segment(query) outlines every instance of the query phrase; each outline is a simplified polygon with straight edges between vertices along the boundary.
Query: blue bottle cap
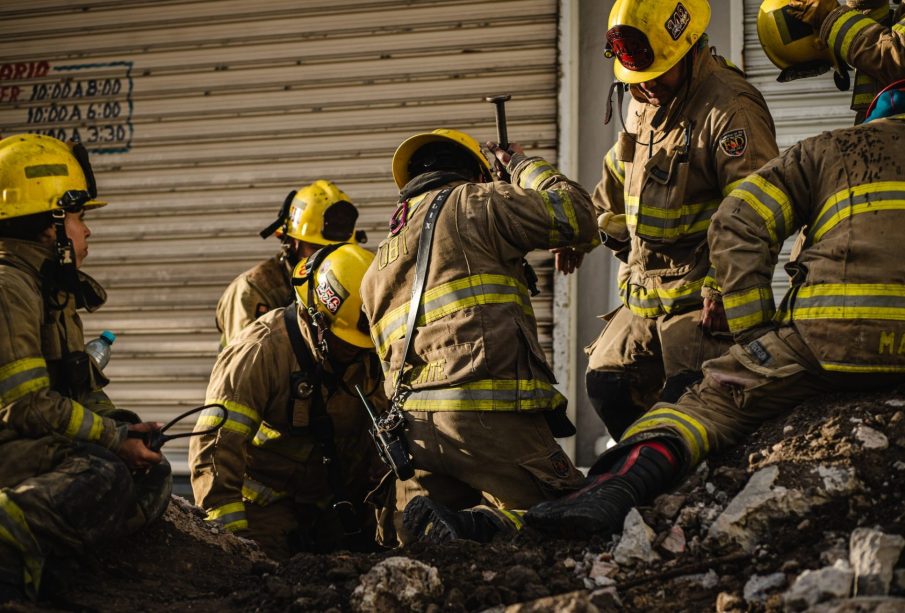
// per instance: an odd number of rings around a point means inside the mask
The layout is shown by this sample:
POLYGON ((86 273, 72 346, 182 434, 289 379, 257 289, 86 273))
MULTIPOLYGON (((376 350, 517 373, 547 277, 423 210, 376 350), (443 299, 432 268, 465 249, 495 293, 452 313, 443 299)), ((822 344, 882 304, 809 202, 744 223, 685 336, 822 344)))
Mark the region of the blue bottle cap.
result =
POLYGON ((112 345, 116 338, 116 336, 112 331, 106 330, 101 333, 100 337, 105 340, 112 345))

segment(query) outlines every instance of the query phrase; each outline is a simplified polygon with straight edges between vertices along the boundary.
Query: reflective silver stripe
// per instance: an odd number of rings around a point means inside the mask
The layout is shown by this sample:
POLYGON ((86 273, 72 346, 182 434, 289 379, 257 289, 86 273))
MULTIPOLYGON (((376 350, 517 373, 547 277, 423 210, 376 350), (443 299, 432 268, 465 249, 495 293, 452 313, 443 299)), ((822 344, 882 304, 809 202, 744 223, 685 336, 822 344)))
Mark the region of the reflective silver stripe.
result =
POLYGON ((856 195, 853 199, 851 196, 841 199, 833 205, 825 204, 821 213, 813 225, 813 227, 808 233, 808 245, 818 241, 823 235, 822 229, 844 209, 861 204, 884 201, 898 201, 905 200, 905 190, 885 190, 881 191, 869 191, 856 195), (812 237, 818 237, 817 239, 812 241, 812 237))
POLYGON ((539 185, 550 176, 557 174, 557 170, 551 165, 545 161, 541 160, 534 160, 529 163, 526 169, 527 173, 523 171, 520 176, 519 181, 520 186, 524 188, 537 190, 539 185))
POLYGON ((49 378, 49 374, 46 368, 42 367, 38 367, 14 374, 0 381, 0 398, 4 397, 15 388, 22 384, 32 380, 43 378, 49 378))
POLYGON ((781 241, 789 235, 789 228, 786 227, 786 219, 782 204, 769 194, 759 185, 749 180, 740 185, 735 191, 745 191, 752 195, 755 199, 769 210, 776 229, 776 240, 781 241))
POLYGON ((849 51, 850 41, 846 45, 846 38, 850 30, 858 24, 862 22, 861 29, 868 25, 877 23, 870 19, 856 12, 843 14, 831 30, 829 39, 832 41, 836 55, 848 61, 847 52, 849 51), (837 25, 839 21, 843 22, 841 26, 837 25))
POLYGON ((571 201, 564 202, 563 195, 567 200, 570 196, 566 193, 561 193, 555 190, 545 192, 554 214, 554 229, 560 236, 553 241, 555 244, 568 243, 574 242, 575 234, 577 230, 575 226, 574 211, 572 211, 571 219, 565 207, 571 208, 571 201))
POLYGON ((245 499, 261 506, 266 506, 286 497, 288 493, 278 491, 263 484, 247 476, 244 481, 242 494, 245 499))
POLYGON ((406 410, 413 411, 497 411, 542 410, 552 408, 564 401, 561 395, 549 382, 537 380, 484 380, 452 387, 413 391, 406 395, 403 405, 406 410))
POLYGON ((895 309, 905 311, 905 296, 863 295, 834 295, 804 296, 798 295, 795 300, 793 311, 806 308, 833 307, 844 309, 848 307, 857 308, 871 307, 895 309))

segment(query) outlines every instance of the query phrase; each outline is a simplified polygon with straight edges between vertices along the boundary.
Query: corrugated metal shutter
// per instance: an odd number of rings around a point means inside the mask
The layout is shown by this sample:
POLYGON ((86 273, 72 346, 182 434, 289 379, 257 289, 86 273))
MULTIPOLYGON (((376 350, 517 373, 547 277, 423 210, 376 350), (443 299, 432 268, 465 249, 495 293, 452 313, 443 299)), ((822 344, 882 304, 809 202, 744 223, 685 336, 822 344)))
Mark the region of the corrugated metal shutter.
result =
MULTIPOLYGON (((383 234, 397 194, 390 175, 390 158, 397 144, 413 132, 455 126, 487 141, 494 136, 492 107, 481 100, 486 94, 511 93, 509 135, 550 160, 557 160, 557 0, 468 1, 434 0, 183 1, 107 0, 87 1, 39 0, 0 8, 0 112, 0 134, 40 130, 68 138, 76 129, 92 151, 102 197, 113 204, 91 215, 91 254, 85 268, 108 288, 110 299, 104 310, 85 318, 88 336, 107 328, 119 334, 108 370, 110 395, 118 405, 138 411, 146 419, 165 420, 202 401, 218 343, 212 312, 220 293, 234 276, 277 251, 277 243, 258 239, 256 232, 272 220, 287 190, 322 177, 332 179, 356 200, 373 249, 383 234)), ((535 301, 543 342, 551 355, 552 272, 548 256, 536 259, 544 293, 535 301)), ((166 450, 178 472, 185 472, 185 446, 174 444, 166 450)))
MULTIPOLYGON (((851 92, 840 92, 834 85, 831 73, 818 77, 798 80, 788 83, 780 83, 775 80, 780 72, 765 55, 758 39, 756 21, 761 0, 744 0, 744 29, 745 35, 744 68, 750 82, 762 92, 768 104, 776 124, 778 145, 781 151, 805 138, 813 136, 825 131, 853 125, 855 114, 850 110, 851 92)), ((780 264, 787 262, 794 240, 793 236, 784 246, 774 278, 774 294, 778 302, 788 289, 788 277, 780 264)))

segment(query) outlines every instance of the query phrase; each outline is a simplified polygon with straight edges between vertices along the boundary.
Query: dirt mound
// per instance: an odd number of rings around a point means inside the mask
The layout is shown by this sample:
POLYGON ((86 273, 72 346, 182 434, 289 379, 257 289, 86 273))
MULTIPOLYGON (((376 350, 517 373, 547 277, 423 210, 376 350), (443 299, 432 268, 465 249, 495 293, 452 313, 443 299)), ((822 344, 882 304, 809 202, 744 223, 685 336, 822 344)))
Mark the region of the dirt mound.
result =
MULTIPOLYGON (((174 608, 198 611, 324 611, 371 610, 477 611, 492 608, 525 611, 564 609, 583 611, 623 609, 642 611, 774 611, 803 608, 832 597, 807 581, 832 574, 834 568, 852 584, 867 590, 868 579, 846 570, 856 528, 871 528, 868 536, 884 533, 893 539, 905 530, 905 389, 894 393, 820 398, 762 427, 747 442, 718 457, 712 457, 682 487, 629 517, 623 537, 559 542, 527 529, 514 541, 483 546, 467 542, 374 554, 299 555, 281 566, 268 561, 253 545, 205 525, 197 509, 177 498, 162 522, 134 538, 106 546, 62 573, 53 600, 23 610, 135 611, 174 608)), ((905 560, 888 564, 887 592, 905 597, 905 560)), ((883 606, 905 605, 905 600, 878 599, 823 610, 882 610, 883 606)))

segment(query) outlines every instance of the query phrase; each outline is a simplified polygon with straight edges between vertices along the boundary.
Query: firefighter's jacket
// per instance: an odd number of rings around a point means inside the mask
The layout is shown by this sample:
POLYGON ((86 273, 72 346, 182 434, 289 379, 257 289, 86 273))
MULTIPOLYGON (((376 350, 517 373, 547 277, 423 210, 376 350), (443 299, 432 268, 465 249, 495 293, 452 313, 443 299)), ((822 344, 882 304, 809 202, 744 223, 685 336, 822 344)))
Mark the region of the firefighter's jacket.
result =
POLYGON ((702 46, 695 57, 691 78, 666 108, 631 100, 626 127, 604 159, 602 177, 593 196, 597 210, 625 216, 630 236, 626 243, 608 237, 605 242, 623 262, 618 278, 622 302, 637 316, 652 318, 701 308, 703 287, 714 288, 706 239, 710 220, 722 200, 741 180, 777 155, 774 124, 762 95, 746 81, 742 73, 702 46))
POLYGON ((877 94, 889 84, 905 78, 905 5, 901 5, 892 13, 888 5, 871 11, 860 11, 841 6, 833 11, 824 21, 820 31, 820 37, 828 46, 835 56, 856 69, 856 74, 851 108, 858 113, 857 123, 863 121, 867 109, 877 94))
MULTIPOLYGON (((228 409, 228 419, 218 433, 192 437, 189 454, 192 485, 196 503, 208 512, 208 519, 217 521, 232 531, 248 528, 244 504, 253 503, 264 506, 288 497, 300 504, 327 505, 333 494, 323 462, 323 455, 308 425, 313 394, 303 397, 292 391, 300 389, 299 381, 307 381, 309 391, 314 388, 313 372, 302 371, 293 351, 284 320, 282 307, 269 312, 250 325, 219 354, 207 389, 206 403, 220 403, 228 409)), ((327 413, 333 421, 336 448, 345 486, 353 501, 362 502, 377 473, 379 460, 368 432, 371 422, 352 386, 359 385, 379 411, 384 411, 387 406, 381 383, 380 369, 372 354, 363 353, 360 359, 347 367, 339 385, 320 384, 327 413)), ((194 430, 201 431, 220 422, 220 410, 208 409, 200 415, 194 430)), ((315 345, 304 321, 300 320, 302 334, 313 361, 320 360, 314 350, 315 345)))
POLYGON ((847 372, 905 372, 905 243, 901 230, 905 225, 905 170, 902 165, 901 148, 905 138, 905 114, 848 129, 827 132, 797 144, 744 181, 727 197, 714 217, 708 237, 723 294, 730 329, 738 336, 775 321, 794 325, 825 370, 847 372), (793 285, 776 312, 771 287, 773 272, 783 240, 805 227, 804 243, 796 261, 786 266, 793 285))
POLYGON ((49 277, 53 255, 50 248, 34 242, 2 238, 0 242, 0 385, 0 442, 22 438, 37 439, 46 437, 93 443, 115 451, 126 435, 127 425, 107 416, 116 410, 102 390, 107 380, 84 351, 83 327, 76 308, 82 307, 94 310, 102 305, 106 296, 100 286, 86 275, 80 273, 81 297, 56 289, 49 277))
POLYGON ((289 305, 294 299, 291 278, 292 271, 289 264, 279 255, 275 255, 240 275, 231 282, 219 300, 216 309, 216 320, 217 328, 221 333, 221 348, 226 346, 247 325, 272 309, 289 305))
POLYGON ((404 409, 418 411, 528 411, 555 409, 565 405, 565 400, 553 387, 555 380, 538 339, 523 258, 531 250, 573 246, 587 251, 597 243, 597 230, 589 194, 541 158, 517 154, 510 161, 511 182, 470 183, 451 173, 432 172, 419 175, 404 187, 395 218, 406 221, 399 231, 379 244, 377 256, 362 281, 362 305, 371 323, 371 333, 386 376, 387 395, 391 397, 401 368, 416 259, 426 211, 444 187, 453 188, 436 222, 427 280, 412 348, 402 382, 406 389, 404 409))

